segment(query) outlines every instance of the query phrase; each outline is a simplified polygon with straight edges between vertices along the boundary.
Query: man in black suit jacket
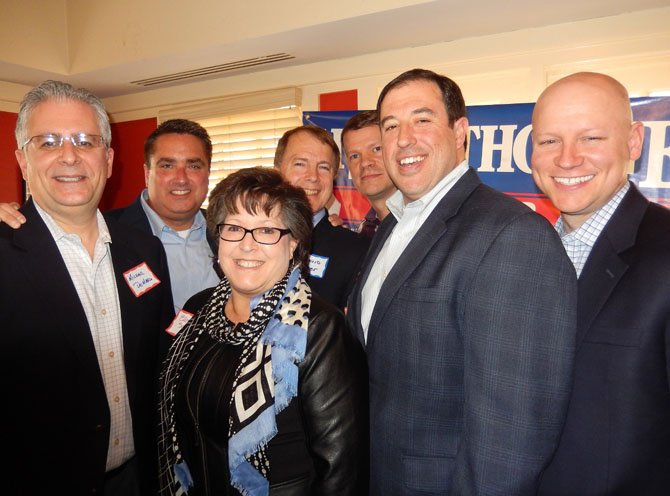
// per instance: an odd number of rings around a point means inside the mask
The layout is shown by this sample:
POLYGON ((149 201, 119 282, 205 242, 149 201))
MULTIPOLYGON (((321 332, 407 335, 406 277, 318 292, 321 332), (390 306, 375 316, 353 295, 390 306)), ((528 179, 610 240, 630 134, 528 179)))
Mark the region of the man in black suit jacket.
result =
POLYGON ((101 494, 124 495, 150 494, 155 488, 155 400, 160 341, 173 315, 168 272, 163 248, 155 238, 103 218, 97 209, 107 178, 111 175, 113 157, 109 124, 102 102, 88 91, 49 80, 30 91, 21 103, 16 130, 18 161, 32 197, 21 210, 28 222, 17 230, 0 225, 0 319, 3 329, 0 362, 5 411, 1 434, 6 459, 4 489, 9 494, 101 494))
POLYGON ((579 277, 578 329, 575 380, 566 422, 557 453, 543 476, 540 495, 666 495, 670 493, 670 229, 670 211, 646 200, 627 178, 630 163, 641 155, 644 132, 642 123, 633 121, 627 90, 610 76, 593 73, 577 73, 557 81, 543 92, 534 108, 532 167, 534 180, 562 214, 556 226, 579 277))
MULTIPOLYGON (((149 136, 144 144, 144 166, 146 187, 132 204, 126 207, 105 212, 105 216, 158 237, 165 249, 171 273, 171 281, 175 312, 179 311, 188 298, 204 289, 218 285, 219 277, 214 268, 214 242, 206 228, 205 211, 200 208, 207 194, 212 154, 212 144, 207 131, 196 122, 183 119, 171 119, 160 124, 149 136)), ((18 212, 19 204, 0 203, 0 221, 17 228, 27 220, 18 212)))
POLYGON ((347 299, 362 259, 367 249, 369 240, 345 228, 333 226, 330 222, 325 206, 332 193, 334 179, 340 165, 340 153, 336 143, 329 132, 317 126, 309 125, 295 128, 286 132, 279 141, 275 155, 274 164, 286 180, 305 191, 312 208, 314 229, 312 239, 312 251, 310 259, 310 274, 307 282, 315 292, 341 309, 345 308, 347 299))
POLYGON ((576 295, 575 274, 555 232, 546 221, 519 202, 484 185, 464 159, 468 125, 462 93, 454 81, 430 71, 416 69, 400 75, 384 88, 378 102, 385 167, 399 191, 386 202, 391 211, 377 230, 350 300, 348 319, 365 346, 369 364, 371 495, 535 495, 541 474, 556 448, 568 401, 573 363, 576 295))

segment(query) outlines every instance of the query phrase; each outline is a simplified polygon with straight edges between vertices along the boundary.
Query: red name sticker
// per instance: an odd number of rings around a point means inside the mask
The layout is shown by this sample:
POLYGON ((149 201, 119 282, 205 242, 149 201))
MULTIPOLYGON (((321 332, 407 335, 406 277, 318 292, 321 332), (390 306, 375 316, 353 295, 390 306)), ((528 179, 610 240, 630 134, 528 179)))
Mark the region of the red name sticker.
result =
POLYGON ((144 262, 125 272, 124 272, 123 276, 130 289, 136 297, 138 297, 155 287, 161 282, 155 275, 148 266, 146 262, 144 262))
POLYGON ((193 316, 193 314, 182 309, 177 314, 170 325, 166 330, 167 333, 174 337, 188 322, 193 316))

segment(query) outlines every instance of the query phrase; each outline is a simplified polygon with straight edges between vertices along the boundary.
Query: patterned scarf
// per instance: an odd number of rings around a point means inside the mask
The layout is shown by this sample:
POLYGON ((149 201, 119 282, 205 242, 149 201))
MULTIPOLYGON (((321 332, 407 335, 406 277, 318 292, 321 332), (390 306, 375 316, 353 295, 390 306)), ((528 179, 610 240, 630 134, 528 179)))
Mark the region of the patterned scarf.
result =
POLYGON ((160 495, 178 495, 187 493, 193 482, 179 445, 179 436, 175 424, 174 401, 175 392, 185 365, 202 334, 206 333, 222 344, 242 345, 241 359, 235 372, 230 405, 228 455, 231 484, 245 496, 267 495, 269 491, 268 475, 270 466, 266 451, 267 444, 277 433, 276 416, 298 394, 298 363, 304 360, 311 293, 297 267, 289 270, 282 280, 262 296, 245 323, 234 325, 225 317, 224 309, 232 291, 228 279, 223 278, 206 304, 181 330, 171 348, 160 379, 159 407, 160 421, 159 446, 160 470, 160 495))

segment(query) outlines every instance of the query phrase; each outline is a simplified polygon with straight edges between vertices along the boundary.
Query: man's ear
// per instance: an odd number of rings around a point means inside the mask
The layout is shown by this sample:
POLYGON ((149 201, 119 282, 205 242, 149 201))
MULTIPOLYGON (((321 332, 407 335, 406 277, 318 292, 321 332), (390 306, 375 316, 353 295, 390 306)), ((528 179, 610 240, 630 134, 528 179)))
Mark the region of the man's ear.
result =
POLYGON ((469 128, 469 123, 467 117, 461 117, 454 122, 453 127, 455 137, 456 147, 457 149, 461 149, 465 147, 465 143, 468 136, 469 128))
POLYGON ((112 148, 108 148, 107 151, 107 179, 111 178, 113 167, 114 150, 112 148))
POLYGON ((144 169, 145 187, 148 187, 148 185, 150 170, 149 166, 146 164, 143 165, 144 169))
POLYGON ((15 152, 15 156, 19 164, 22 175, 24 181, 28 182, 27 163, 27 159, 24 150, 18 148, 15 152))
POLYGON ((631 128, 629 134, 628 145, 630 160, 634 161, 638 159, 642 153, 642 149, 644 140, 644 127, 643 123, 639 121, 636 121, 631 124, 631 128))

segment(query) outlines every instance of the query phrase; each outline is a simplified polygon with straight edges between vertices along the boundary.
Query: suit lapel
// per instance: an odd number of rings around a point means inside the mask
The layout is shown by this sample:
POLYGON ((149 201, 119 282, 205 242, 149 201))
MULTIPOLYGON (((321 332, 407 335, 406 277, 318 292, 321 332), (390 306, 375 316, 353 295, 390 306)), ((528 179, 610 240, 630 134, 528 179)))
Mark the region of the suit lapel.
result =
POLYGON ((628 264, 621 255, 625 251, 634 246, 638 228, 649 203, 632 183, 630 189, 597 240, 589 256, 578 282, 579 288, 577 347, 581 345, 593 322, 608 300, 613 291, 628 268, 628 264))
POLYGON ((349 307, 352 312, 351 317, 356 334, 361 344, 365 347, 366 345, 361 322, 362 290, 367 280, 374 262, 397 222, 396 218, 392 214, 388 214, 373 237, 369 248, 362 264, 358 279, 351 293, 355 299, 349 307))
POLYGON ((124 272, 129 270, 146 261, 140 259, 136 252, 129 245, 126 240, 125 231, 119 231, 115 223, 110 220, 108 227, 112 239, 111 248, 111 253, 117 288, 121 316, 124 351, 124 360, 126 372, 129 397, 134 398, 137 371, 136 366, 143 359, 139 355, 141 349, 140 342, 142 334, 141 324, 142 320, 142 313, 140 305, 140 298, 135 297, 124 278, 124 272))
MULTIPOLYGON (((477 175, 472 169, 468 170, 441 200, 412 239, 388 274, 382 286, 373 311, 368 331, 368 347, 372 346, 380 324, 389 307, 396 296, 399 290, 448 229, 449 221, 458 211, 467 198, 481 183, 477 175)), ((384 240, 390 235, 390 228, 384 240)), ((378 247, 376 255, 380 252, 378 247)))
POLYGON ((28 221, 15 233, 13 244, 26 252, 26 258, 22 268, 27 278, 35 288, 50 288, 49 306, 53 313, 45 318, 54 323, 54 332, 60 331, 64 340, 74 352, 82 364, 82 370, 96 371, 102 385, 102 378, 100 372, 94 345, 87 318, 71 278, 55 241, 34 206, 33 202, 29 199, 22 211, 28 221))
POLYGON ((622 261, 618 254, 606 238, 601 238, 594 247, 587 263, 589 269, 587 274, 586 268, 579 280, 578 285, 579 296, 577 344, 579 348, 595 317, 602 309, 612 292, 629 266, 622 261))
POLYGON ((133 203, 126 207, 118 218, 120 223, 132 226, 150 234, 153 234, 149 221, 142 207, 140 198, 141 194, 139 195, 133 203))

